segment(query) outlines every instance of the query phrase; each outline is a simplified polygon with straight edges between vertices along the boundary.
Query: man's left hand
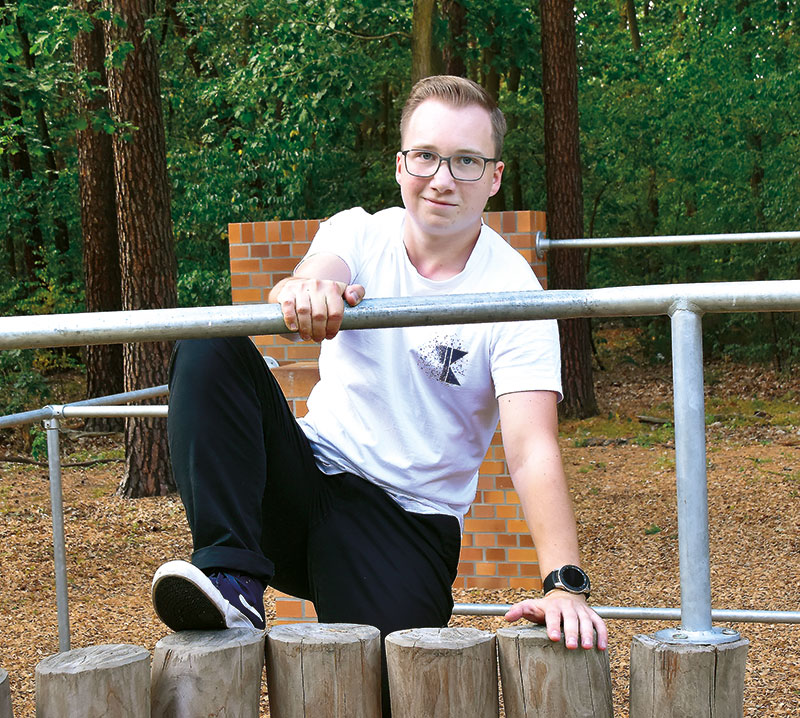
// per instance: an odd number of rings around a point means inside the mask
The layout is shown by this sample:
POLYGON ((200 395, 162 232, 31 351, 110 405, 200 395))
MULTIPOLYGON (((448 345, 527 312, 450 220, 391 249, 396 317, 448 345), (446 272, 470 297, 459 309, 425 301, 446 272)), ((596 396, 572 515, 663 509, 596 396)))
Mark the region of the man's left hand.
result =
POLYGON ((597 649, 606 650, 608 643, 608 635, 605 623, 588 604, 582 595, 571 594, 564 591, 556 590, 549 593, 546 597, 539 599, 527 599, 513 605, 503 618, 511 623, 521 618, 544 625, 551 640, 560 642, 563 628, 566 647, 570 649, 578 648, 580 637, 580 644, 585 650, 594 647, 594 631, 597 636, 597 649))

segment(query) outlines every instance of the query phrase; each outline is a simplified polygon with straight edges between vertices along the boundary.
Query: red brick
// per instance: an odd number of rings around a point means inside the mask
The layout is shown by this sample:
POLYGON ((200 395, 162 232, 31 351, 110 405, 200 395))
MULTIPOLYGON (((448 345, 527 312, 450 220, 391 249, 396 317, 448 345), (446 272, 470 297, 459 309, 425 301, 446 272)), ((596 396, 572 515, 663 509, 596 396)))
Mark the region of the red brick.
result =
POLYGON ((293 237, 293 221, 280 221, 279 225, 280 227, 280 234, 281 242, 288 242, 292 241, 293 237))
POLYGON ((473 575, 475 574, 475 564, 471 562, 460 562, 458 565, 458 575, 462 576, 473 575))
POLYGON ((475 546, 485 547, 490 546, 496 546, 498 533, 476 533, 472 534, 475 546))
POLYGON ((502 231, 502 226, 500 214, 499 212, 488 212, 484 214, 484 221, 493 229, 500 234, 502 231))
POLYGON ((273 257, 262 259, 264 270, 275 272, 280 272, 282 271, 291 273, 297 264, 297 262, 294 258, 286 257, 273 257))
POLYGON ((288 347, 287 352, 287 357, 292 361, 309 361, 316 360, 319 356, 319 346, 316 344, 310 343, 308 344, 298 344, 288 347))
POLYGON ((479 576, 492 576, 496 575, 496 564, 493 562, 484 562, 482 563, 477 563, 475 567, 475 574, 479 576))
POLYGON ((519 545, 522 547, 533 547, 533 538, 526 528, 526 532, 518 533, 519 541, 519 545))
POLYGON ((270 256, 279 257, 290 257, 290 244, 276 243, 271 245, 272 251, 270 256))
POLYGON ((272 250, 272 246, 266 243, 260 244, 242 245, 250 247, 250 256, 254 258, 265 258, 271 256, 272 250))
POLYGON ((241 223, 228 223, 228 238, 229 244, 241 243, 241 223))
POLYGON ((501 213, 501 224, 503 233, 517 232, 517 213, 513 211, 505 211, 501 213))
POLYGON ((291 242, 291 256, 301 258, 305 255, 310 247, 310 242, 291 242))
POLYGON ((253 234, 253 230, 252 223, 241 223, 241 241, 244 243, 252 243, 254 238, 253 234))
POLYGON ((303 601, 296 599, 289 599, 283 598, 281 599, 276 599, 275 604, 276 615, 281 617, 288 618, 293 617, 295 618, 304 617, 303 606, 303 601))
POLYGON ((483 461, 480 468, 480 473, 488 475, 501 475, 507 472, 505 462, 501 461, 483 461))
POLYGON ((303 220, 297 220, 293 222, 293 241, 304 241, 307 237, 307 223, 303 220))
POLYGON ((231 284, 232 288, 249 287, 250 285, 250 274, 231 274, 231 284))
POLYGON ((478 482, 478 490, 490 490, 495 488, 494 477, 486 475, 479 475, 478 482))
POLYGON ((498 518, 511 519, 516 519, 520 517, 519 507, 515 506, 503 505, 498 505, 496 508, 496 514, 498 518))
POLYGON ((517 211, 517 231, 522 232, 531 232, 531 211, 517 211))
MULTIPOLYGON (((485 504, 473 504, 470 511, 470 516, 477 518, 496 518, 496 506, 485 504)), ((492 492, 484 492, 488 494, 492 492)))
POLYGON ((496 490, 494 491, 483 491, 483 501, 488 504, 498 504, 505 503, 505 492, 496 490))
POLYGON ((509 561, 520 562, 529 562, 534 563, 538 561, 538 558, 535 549, 531 548, 508 548, 508 557, 509 561))
POLYGON ((260 271, 262 270, 261 261, 260 259, 233 259, 231 262, 231 269, 232 273, 247 273, 260 271))
POLYGON ((519 576, 519 567, 515 564, 506 563, 502 563, 497 566, 497 574, 501 576, 519 576))
POLYGON ((272 277, 271 273, 253 273, 251 275, 252 285, 258 287, 263 287, 268 289, 272 287, 272 277))
POLYGON ((523 563, 519 564, 520 575, 525 576, 540 577, 540 572, 541 570, 539 565, 537 561, 537 563, 523 563))
POLYGON ((249 253, 250 245, 234 244, 229 246, 229 255, 232 260, 235 259, 249 258, 250 254, 249 253))
POLYGON ((483 550, 476 548, 461 548, 461 561, 476 561, 483 560, 483 550))
POLYGON ((464 530, 470 532, 500 532, 506 529, 505 521, 494 519, 465 519, 464 526, 464 530))
POLYGON ((266 222, 253 222, 253 241, 256 243, 260 243, 262 244, 267 242, 266 222))
POLYGON ((280 240, 280 223, 276 221, 272 221, 267 223, 267 241, 270 243, 278 243, 280 240))
POLYGON ((506 550, 501 548, 486 548, 485 551, 486 560, 495 562, 500 561, 506 561, 506 550))
POLYGON ((263 302, 263 294, 261 289, 232 289, 232 295, 233 303, 244 303, 263 302))
POLYGON ((513 546, 515 547, 519 545, 519 534, 513 533, 502 533, 497 535, 497 542, 499 546, 505 546, 503 547, 513 546))

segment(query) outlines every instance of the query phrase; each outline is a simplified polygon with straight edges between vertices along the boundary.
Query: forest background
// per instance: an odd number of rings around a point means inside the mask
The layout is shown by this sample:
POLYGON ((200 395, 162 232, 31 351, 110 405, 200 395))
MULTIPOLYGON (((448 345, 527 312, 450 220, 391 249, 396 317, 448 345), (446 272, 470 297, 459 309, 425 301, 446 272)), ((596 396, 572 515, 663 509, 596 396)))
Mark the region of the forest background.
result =
MULTIPOLYGON (((376 0, 216 0, 204 3, 158 0, 141 32, 156 49, 169 183, 172 245, 177 263, 177 302, 181 307, 230 303, 227 233, 228 222, 324 217, 355 204, 373 211, 400 201, 392 169, 399 141, 399 113, 418 61, 423 12, 431 41, 423 50, 433 72, 458 70, 480 82, 497 97, 509 120, 504 185, 491 210, 546 208, 540 7, 517 0, 448 0, 387 3, 376 0)), ((792 230, 800 229, 800 3, 794 0, 712 2, 705 0, 578 0, 575 6, 585 236, 628 236, 792 230)), ((0 0, 0 291, 0 314, 73 313, 86 310, 78 138, 88 130, 125 144, 140 128, 120 118, 103 98, 107 74, 120 70, 135 49, 113 7, 90 1, 0 0), (100 71, 80 61, 77 39, 101 24, 108 30, 100 71)), ((601 250, 586 255, 587 286, 799 278, 800 243, 771 244, 601 250)), ((797 314, 708 316, 704 321, 706 353, 790 367, 800 359, 797 314)), ((68 348, 60 351, 9 351, 0 353, 0 414, 41 406, 47 400, 47 374, 83 364, 85 354, 68 348)), ((668 327, 664 318, 646 318, 640 335, 653 362, 670 358, 668 327)))

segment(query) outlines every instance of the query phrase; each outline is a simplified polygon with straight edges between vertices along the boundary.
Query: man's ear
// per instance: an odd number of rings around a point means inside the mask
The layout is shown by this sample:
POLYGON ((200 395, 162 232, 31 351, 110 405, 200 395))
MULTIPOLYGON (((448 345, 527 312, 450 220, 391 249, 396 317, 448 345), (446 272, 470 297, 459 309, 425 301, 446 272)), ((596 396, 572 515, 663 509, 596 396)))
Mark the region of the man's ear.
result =
POLYGON ((399 151, 396 156, 396 172, 395 176, 397 184, 400 184, 402 175, 402 171, 403 155, 399 151))
POLYGON ((500 190, 503 172, 505 164, 499 160, 495 165, 492 176, 492 185, 489 197, 494 196, 500 190))

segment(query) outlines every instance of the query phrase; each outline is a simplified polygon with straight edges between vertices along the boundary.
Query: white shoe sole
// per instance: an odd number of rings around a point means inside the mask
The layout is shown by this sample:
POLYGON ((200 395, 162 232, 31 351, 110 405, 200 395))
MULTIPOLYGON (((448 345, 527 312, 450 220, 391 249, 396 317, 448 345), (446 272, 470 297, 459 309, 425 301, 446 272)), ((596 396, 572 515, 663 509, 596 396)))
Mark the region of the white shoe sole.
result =
POLYGON ((157 615, 168 627, 175 631, 192 630, 222 630, 228 628, 247 628, 257 630, 250 620, 228 601, 201 570, 186 561, 176 560, 163 564, 155 573, 152 584, 152 602, 157 615))

